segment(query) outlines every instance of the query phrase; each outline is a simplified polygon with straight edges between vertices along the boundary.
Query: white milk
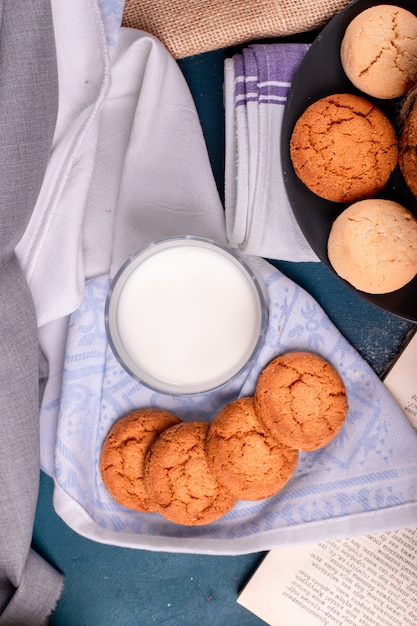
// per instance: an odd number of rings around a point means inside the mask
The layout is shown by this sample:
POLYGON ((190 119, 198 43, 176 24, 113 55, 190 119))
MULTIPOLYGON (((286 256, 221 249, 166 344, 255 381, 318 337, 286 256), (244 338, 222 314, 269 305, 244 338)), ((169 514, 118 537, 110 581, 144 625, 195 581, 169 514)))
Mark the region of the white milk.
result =
POLYGON ((180 239, 158 244, 145 254, 141 262, 141 254, 131 266, 128 277, 120 289, 114 315, 121 346, 115 341, 116 350, 131 372, 146 384, 171 393, 198 393, 222 384, 241 370, 251 356, 258 343, 263 321, 261 298, 252 277, 241 263, 222 248, 196 239, 180 239))

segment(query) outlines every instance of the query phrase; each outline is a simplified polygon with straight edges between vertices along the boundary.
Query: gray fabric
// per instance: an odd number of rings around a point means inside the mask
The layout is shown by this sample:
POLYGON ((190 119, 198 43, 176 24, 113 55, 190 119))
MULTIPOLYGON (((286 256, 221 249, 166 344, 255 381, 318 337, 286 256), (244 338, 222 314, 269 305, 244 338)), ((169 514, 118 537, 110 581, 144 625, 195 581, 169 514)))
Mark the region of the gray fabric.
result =
POLYGON ((53 610, 62 588, 62 577, 30 549, 39 480, 39 361, 36 316, 31 296, 13 251, 25 228, 37 199, 50 149, 57 114, 58 91, 54 38, 49 0, 0 0, 0 294, 0 521, 0 624, 13 626, 36 625, 53 610))

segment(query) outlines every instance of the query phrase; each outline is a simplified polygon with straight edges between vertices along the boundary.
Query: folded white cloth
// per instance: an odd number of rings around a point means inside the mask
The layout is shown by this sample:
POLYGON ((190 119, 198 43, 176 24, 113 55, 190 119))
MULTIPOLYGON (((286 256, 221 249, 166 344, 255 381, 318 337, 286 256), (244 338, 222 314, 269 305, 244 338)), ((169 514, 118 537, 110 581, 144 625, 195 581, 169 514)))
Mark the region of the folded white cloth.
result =
POLYGON ((282 174, 280 150, 282 120, 287 96, 294 75, 308 48, 307 44, 291 44, 255 44, 244 48, 242 52, 225 61, 226 158, 225 165, 225 200, 227 236, 230 246, 250 255, 257 255, 265 258, 292 261, 318 261, 318 257, 309 246, 296 221, 289 203, 282 174))
POLYGON ((104 19, 106 2, 80 0, 64 3, 54 0, 53 11, 57 51, 60 95, 59 114, 52 152, 41 193, 29 225, 16 250, 35 299, 40 326, 69 314, 79 305, 83 292, 85 279, 109 270, 112 261, 116 267, 142 244, 162 235, 203 233, 224 239, 224 214, 216 191, 198 118, 191 95, 175 62, 155 38, 132 29, 120 29, 114 48, 115 36, 106 35, 104 19))
POLYGON ((95 276, 116 271, 127 258, 147 242, 171 235, 200 235, 225 243, 224 211, 214 181, 200 124, 191 94, 175 61, 155 38, 133 29, 117 29, 114 11, 110 20, 105 9, 108 4, 96 1, 75 0, 71 3, 53 2, 60 91, 59 114, 52 152, 40 196, 25 234, 18 246, 17 253, 33 294, 37 310, 41 347, 49 362, 49 373, 41 414, 41 461, 43 470, 52 476, 56 426, 68 316, 79 306, 83 296, 85 281, 95 276))
POLYGON ((106 340, 103 310, 110 279, 106 276, 88 281, 84 302, 73 316, 69 330, 56 446, 54 503, 57 511, 74 530, 96 541, 131 547, 166 551, 229 554, 246 553, 299 543, 318 541, 393 529, 415 524, 417 512, 417 436, 399 407, 373 371, 341 335, 312 297, 261 258, 245 257, 255 272, 265 282, 270 304, 269 325, 265 343, 255 364, 245 373, 219 391, 199 396, 173 396, 156 393, 137 383, 121 368, 106 340), (283 490, 273 498, 255 502, 241 501, 221 520, 203 527, 186 527, 168 522, 159 515, 132 511, 116 503, 104 487, 98 468, 101 446, 111 425, 124 414, 139 407, 150 406, 172 410, 184 420, 211 420, 224 404, 239 396, 252 395, 260 369, 276 355, 290 350, 309 350, 320 354, 334 365, 344 379, 349 399, 349 412, 341 433, 327 446, 313 453, 301 453, 296 471, 283 490))

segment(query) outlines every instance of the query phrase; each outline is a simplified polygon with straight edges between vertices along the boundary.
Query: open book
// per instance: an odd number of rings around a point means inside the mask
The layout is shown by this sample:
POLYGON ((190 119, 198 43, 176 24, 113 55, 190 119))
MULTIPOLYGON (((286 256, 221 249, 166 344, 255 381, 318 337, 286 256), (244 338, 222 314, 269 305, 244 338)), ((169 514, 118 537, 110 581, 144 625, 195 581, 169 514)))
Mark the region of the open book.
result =
MULTIPOLYGON (((271 550, 238 597, 238 602, 271 626, 417 626, 417 522, 415 528, 408 528, 390 532, 295 547, 271 550)), ((417 333, 414 334, 384 378, 384 382, 401 407, 413 426, 417 429, 417 333)))

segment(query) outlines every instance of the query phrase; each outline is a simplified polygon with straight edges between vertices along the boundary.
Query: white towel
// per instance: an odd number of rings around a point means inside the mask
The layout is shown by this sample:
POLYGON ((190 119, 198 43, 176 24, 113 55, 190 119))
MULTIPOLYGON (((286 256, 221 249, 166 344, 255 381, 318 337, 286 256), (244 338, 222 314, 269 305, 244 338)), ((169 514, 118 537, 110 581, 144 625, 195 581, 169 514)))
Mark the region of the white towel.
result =
POLYGON ((287 95, 294 75, 308 48, 308 44, 255 44, 244 48, 242 52, 225 61, 226 154, 225 171, 225 202, 227 235, 230 246, 246 254, 288 261, 319 261, 303 235, 292 212, 285 188, 281 165, 281 130, 287 95))
POLYGON ((200 235, 225 243, 224 211, 214 181, 200 123, 191 94, 175 61, 154 37, 133 29, 118 29, 117 8, 121 20, 122 2, 113 2, 114 13, 109 11, 110 4, 92 0, 74 0, 67 4, 55 0, 53 6, 60 90, 60 106, 52 153, 39 199, 25 234, 18 246, 17 252, 36 303, 41 347, 49 362, 49 373, 41 414, 41 465, 52 476, 56 427, 66 335, 70 315, 82 302, 86 280, 105 273, 114 273, 125 260, 145 243, 169 235, 200 235))

